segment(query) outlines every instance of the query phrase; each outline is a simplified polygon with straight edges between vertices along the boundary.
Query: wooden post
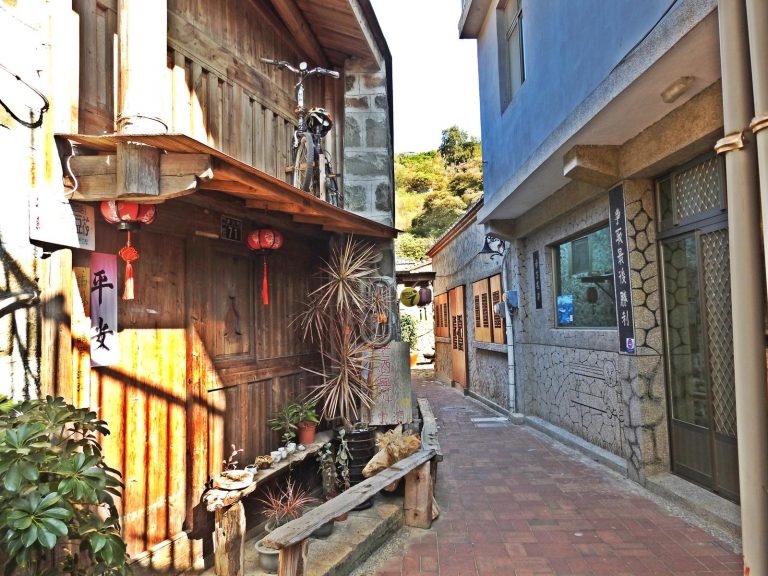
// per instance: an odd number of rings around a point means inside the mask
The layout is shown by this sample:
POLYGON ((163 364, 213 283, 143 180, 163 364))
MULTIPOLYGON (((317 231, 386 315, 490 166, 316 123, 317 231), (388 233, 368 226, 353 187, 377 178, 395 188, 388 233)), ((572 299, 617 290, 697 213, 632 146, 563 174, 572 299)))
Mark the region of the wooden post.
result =
MULTIPOLYGON (((164 86, 167 54, 167 0, 118 0, 118 27, 119 31, 118 58, 119 63, 117 133, 122 134, 154 134, 167 132, 167 123, 163 119, 162 93, 158 93, 158 88, 164 86)), ((160 192, 160 149, 134 143, 119 143, 117 147, 117 196, 158 196, 160 192)))
POLYGON ((244 576, 244 541, 246 526, 243 502, 239 501, 230 506, 216 510, 215 515, 216 521, 214 535, 215 575, 220 576, 244 576))
POLYGON ((432 520, 433 490, 433 484, 431 476, 431 461, 427 461, 409 473, 406 477, 404 504, 405 512, 405 524, 412 527, 425 528, 430 528, 432 520))
POLYGON ((306 568, 306 560, 308 549, 309 540, 305 539, 296 544, 280 549, 279 556, 278 576, 304 576, 306 568))

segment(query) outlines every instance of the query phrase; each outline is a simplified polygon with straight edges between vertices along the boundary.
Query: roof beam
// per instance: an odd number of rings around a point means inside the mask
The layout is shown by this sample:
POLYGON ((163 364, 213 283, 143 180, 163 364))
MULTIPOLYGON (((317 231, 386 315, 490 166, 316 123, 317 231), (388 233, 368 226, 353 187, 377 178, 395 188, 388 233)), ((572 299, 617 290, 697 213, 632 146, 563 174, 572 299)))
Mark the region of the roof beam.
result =
POLYGON ((305 54, 313 60, 312 64, 324 67, 328 67, 328 60, 313 31, 301 12, 293 0, 270 0, 273 6, 284 23, 292 35, 294 40, 305 54))

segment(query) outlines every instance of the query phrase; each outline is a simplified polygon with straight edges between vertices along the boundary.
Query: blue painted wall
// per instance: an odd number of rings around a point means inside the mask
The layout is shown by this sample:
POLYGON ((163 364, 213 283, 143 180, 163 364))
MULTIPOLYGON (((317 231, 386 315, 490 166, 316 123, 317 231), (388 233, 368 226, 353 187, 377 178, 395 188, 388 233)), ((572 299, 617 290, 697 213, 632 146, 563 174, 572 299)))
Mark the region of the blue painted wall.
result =
POLYGON ((498 2, 494 0, 478 40, 478 57, 483 154, 486 203, 521 166, 536 149, 599 84, 627 54, 654 26, 674 0, 522 0, 526 80, 504 111, 500 101, 496 6, 498 2))

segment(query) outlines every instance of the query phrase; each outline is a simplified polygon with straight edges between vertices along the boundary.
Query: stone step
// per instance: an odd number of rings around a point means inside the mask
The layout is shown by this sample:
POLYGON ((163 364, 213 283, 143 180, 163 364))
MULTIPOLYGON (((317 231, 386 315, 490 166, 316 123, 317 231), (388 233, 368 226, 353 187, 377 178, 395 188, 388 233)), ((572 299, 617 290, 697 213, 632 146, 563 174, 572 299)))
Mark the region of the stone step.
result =
MULTIPOLYGON (((370 509, 350 512, 346 521, 335 522, 333 533, 325 539, 310 538, 306 576, 346 576, 367 559, 370 555, 398 532, 404 524, 403 502, 401 497, 387 497, 378 495, 370 509)), ((255 548, 256 539, 246 541, 245 548, 245 576, 267 576, 258 566, 258 553, 255 548)), ((205 572, 205 576, 213 576, 214 572, 211 568, 205 572)))

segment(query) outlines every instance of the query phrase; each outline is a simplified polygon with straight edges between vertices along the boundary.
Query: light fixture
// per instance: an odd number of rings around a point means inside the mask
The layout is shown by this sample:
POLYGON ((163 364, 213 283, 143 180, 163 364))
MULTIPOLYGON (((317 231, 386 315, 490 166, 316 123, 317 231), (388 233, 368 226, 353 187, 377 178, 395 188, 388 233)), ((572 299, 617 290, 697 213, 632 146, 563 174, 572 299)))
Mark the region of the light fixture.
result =
POLYGON ((490 234, 486 234, 483 247, 477 255, 484 255, 489 254, 492 260, 495 257, 503 257, 506 245, 505 241, 490 234))
POLYGON ((695 79, 695 76, 682 76, 673 82, 660 93, 662 100, 666 103, 672 103, 675 101, 687 91, 695 79))

